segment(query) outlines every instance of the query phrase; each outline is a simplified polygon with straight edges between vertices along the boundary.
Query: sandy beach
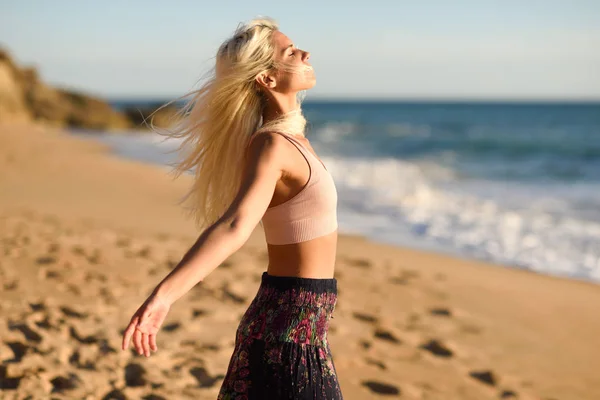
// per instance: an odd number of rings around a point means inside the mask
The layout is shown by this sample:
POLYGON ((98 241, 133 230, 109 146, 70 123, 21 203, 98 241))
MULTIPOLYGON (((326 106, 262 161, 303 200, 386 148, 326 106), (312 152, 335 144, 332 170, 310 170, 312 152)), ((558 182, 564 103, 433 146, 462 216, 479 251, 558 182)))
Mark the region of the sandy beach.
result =
MULTIPOLYGON (((158 351, 147 358, 130 350, 120 350, 121 335, 134 311, 200 235, 176 203, 191 184, 190 176, 173 180, 164 168, 112 156, 105 145, 73 138, 65 132, 32 124, 0 124, 0 276, 1 290, 0 359, 0 398, 10 399, 215 399, 232 351, 237 323, 258 289, 261 272, 266 269, 266 245, 259 225, 248 242, 205 280, 173 305, 165 325, 158 337, 158 351)), ((340 234, 336 270, 340 294, 328 336, 345 399, 476 399, 600 400, 600 285, 371 242, 361 237, 340 234)))

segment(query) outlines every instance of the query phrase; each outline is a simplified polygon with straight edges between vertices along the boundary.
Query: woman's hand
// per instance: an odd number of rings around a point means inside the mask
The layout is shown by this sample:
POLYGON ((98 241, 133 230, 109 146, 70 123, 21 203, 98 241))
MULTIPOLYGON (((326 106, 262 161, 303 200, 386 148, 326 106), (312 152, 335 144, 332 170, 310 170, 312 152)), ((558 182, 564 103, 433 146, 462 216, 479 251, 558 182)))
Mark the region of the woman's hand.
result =
POLYGON ((153 293, 147 299, 133 315, 129 324, 124 333, 122 345, 122 349, 126 350, 132 337, 135 348, 140 355, 145 354, 146 358, 150 356, 150 351, 157 351, 156 336, 162 325, 170 308, 170 304, 153 293))

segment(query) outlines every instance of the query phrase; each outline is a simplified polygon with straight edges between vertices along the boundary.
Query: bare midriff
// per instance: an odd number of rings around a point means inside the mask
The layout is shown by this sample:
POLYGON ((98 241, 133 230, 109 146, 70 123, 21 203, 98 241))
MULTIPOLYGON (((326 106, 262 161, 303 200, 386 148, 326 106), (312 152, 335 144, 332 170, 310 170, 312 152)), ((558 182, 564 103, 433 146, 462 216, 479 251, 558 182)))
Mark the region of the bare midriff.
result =
POLYGON ((337 230, 332 233, 303 242, 283 245, 267 245, 269 261, 267 271, 268 275, 283 276, 290 276, 308 278, 328 279, 334 277, 334 270, 336 257, 338 232, 337 230))

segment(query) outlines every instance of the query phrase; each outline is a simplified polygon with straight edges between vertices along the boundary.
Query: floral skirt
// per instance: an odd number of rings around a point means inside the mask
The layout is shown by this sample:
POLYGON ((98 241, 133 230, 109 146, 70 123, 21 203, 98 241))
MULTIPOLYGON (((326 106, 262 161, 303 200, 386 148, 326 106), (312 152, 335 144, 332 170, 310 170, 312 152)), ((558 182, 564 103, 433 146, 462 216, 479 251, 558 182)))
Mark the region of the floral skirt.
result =
POLYGON ((336 400, 343 399, 327 337, 329 321, 332 317, 337 299, 337 282, 335 278, 323 279, 273 276, 264 271, 258 292, 242 318, 236 333, 235 347, 223 382, 217 400, 236 400, 331 399, 336 400))

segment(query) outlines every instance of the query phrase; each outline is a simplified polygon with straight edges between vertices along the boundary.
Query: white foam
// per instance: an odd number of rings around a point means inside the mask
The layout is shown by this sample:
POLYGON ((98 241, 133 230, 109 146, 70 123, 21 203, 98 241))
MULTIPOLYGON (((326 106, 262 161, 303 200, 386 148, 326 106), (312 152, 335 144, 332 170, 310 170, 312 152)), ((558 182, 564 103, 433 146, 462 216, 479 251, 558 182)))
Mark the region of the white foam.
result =
MULTIPOLYGON (((539 272, 600 281, 600 187, 596 184, 562 184, 553 186, 546 184, 462 180, 455 171, 441 166, 433 160, 411 162, 392 159, 364 159, 320 156, 334 177, 338 191, 338 218, 341 232, 361 234, 376 240, 408 246, 454 253, 464 256, 481 258, 504 264, 530 269, 539 272)), ((163 137, 151 134, 126 136, 100 135, 93 138, 111 144, 117 152, 124 156, 164 165, 175 160, 176 153, 165 154, 178 146, 179 140, 162 141, 163 137)), ((318 133, 319 143, 334 141, 353 132, 355 125, 331 123, 318 133)))
POLYGON ((326 143, 334 143, 344 139, 342 138, 356 131, 356 124, 349 122, 329 122, 319 127, 319 131, 318 135, 319 141, 326 143))
MULTIPOLYGON (((389 242, 456 253, 553 274, 589 279, 600 279, 600 220, 581 218, 567 198, 545 197, 536 192, 525 193, 521 190, 501 185, 483 195, 471 192, 472 184, 463 185, 459 180, 449 180, 453 175, 447 172, 440 181, 433 178, 420 165, 391 159, 383 160, 323 158, 333 175, 338 189, 340 224, 341 229, 389 242)), ((600 200, 596 204, 600 211, 600 200)))

